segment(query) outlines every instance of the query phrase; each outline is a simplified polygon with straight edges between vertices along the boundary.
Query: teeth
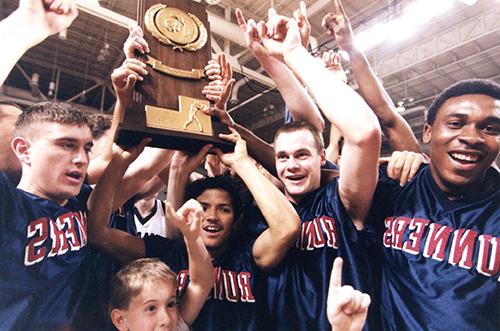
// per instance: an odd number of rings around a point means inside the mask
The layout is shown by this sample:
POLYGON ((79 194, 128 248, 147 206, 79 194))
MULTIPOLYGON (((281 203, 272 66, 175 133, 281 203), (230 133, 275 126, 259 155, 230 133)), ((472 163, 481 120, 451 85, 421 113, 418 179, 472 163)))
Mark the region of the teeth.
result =
POLYGON ((211 232, 215 232, 219 230, 219 228, 214 226, 207 226, 206 225, 205 230, 211 232))
POLYGON ((469 155, 457 153, 452 153, 451 156, 456 159, 458 160, 470 162, 475 162, 478 160, 478 156, 476 155, 469 155))

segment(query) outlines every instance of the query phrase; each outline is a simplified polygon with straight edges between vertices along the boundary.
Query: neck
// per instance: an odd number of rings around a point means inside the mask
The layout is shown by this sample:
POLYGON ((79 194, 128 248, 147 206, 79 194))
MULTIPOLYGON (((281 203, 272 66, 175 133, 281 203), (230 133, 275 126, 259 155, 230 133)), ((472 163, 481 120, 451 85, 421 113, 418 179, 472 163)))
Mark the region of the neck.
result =
POLYGON ((142 215, 140 216, 148 215, 154 207, 156 199, 149 199, 151 200, 141 201, 141 203, 136 204, 136 207, 139 212, 142 215))

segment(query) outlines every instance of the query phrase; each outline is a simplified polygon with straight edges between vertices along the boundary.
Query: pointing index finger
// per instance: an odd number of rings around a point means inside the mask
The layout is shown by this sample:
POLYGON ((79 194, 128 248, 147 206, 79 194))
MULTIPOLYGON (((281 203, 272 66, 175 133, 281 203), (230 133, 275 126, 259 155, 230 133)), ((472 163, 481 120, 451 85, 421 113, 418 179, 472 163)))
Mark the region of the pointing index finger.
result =
POLYGON ((340 0, 333 0, 334 6, 334 11, 335 15, 340 15, 345 16, 345 12, 341 3, 340 0))
POLYGON ((330 288, 340 288, 341 286, 342 272, 343 262, 342 258, 338 257, 334 260, 334 262, 331 273, 330 282, 330 288))

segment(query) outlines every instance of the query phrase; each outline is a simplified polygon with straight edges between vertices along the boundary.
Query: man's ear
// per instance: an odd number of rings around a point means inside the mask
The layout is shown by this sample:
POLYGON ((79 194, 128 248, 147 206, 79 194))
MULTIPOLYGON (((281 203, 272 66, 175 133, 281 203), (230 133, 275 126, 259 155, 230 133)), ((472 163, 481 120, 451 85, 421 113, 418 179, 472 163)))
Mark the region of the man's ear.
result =
POLYGON ((428 144, 431 140, 432 134, 432 129, 430 124, 426 123, 423 128, 423 133, 422 140, 424 144, 428 144))
POLYGON ((324 166, 326 163, 326 152, 324 148, 323 148, 320 153, 321 162, 321 166, 324 166))
POLYGON ((26 138, 22 137, 16 137, 12 140, 11 145, 11 147, 19 160, 23 163, 30 165, 31 164, 30 151, 31 142, 26 138))
POLYGON ((126 331, 127 329, 127 321, 125 316, 125 312, 119 309, 116 308, 111 311, 111 318, 112 322, 116 328, 120 331, 126 331))

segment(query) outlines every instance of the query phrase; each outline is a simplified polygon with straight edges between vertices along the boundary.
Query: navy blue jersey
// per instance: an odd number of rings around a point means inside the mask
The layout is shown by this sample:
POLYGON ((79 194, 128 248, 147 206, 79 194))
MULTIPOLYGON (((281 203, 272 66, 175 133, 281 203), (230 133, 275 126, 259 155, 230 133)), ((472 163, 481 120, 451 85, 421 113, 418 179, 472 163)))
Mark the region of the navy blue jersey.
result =
MULTIPOLYGON (((369 260, 367 253, 374 241, 373 233, 366 230, 362 231, 357 231, 342 204, 338 192, 338 177, 331 182, 312 192, 295 207, 302 221, 302 231, 294 247, 290 249, 280 266, 267 277, 267 288, 268 296, 266 329, 273 330, 332 330, 326 315, 326 306, 331 268, 335 257, 340 256, 346 261, 343 270, 343 284, 349 284, 360 290, 371 294, 375 299, 369 260)), ((378 314, 370 312, 370 325, 375 325, 378 314)))
POLYGON ((497 189, 478 192, 451 202, 438 187, 432 177, 429 166, 425 166, 413 180, 404 187, 389 179, 385 168, 381 169, 374 207, 374 215, 384 252, 382 282, 382 317, 386 330, 499 330, 500 289, 499 280, 500 256, 500 207, 499 174, 493 168, 488 171, 486 181, 497 189))
POLYGON ((81 301, 84 297, 88 281, 88 266, 86 204, 91 188, 85 184, 77 197, 69 199, 65 206, 61 206, 54 202, 39 197, 16 188, 4 173, 0 173, 0 250, 2 254, 0 261, 0 330, 55 330, 59 327, 71 324, 81 301))
MULTIPOLYGON (((216 280, 212 291, 198 317, 192 326, 193 330, 213 331, 234 330, 262 330, 257 326, 255 288, 257 273, 259 273, 252 254, 253 240, 251 241, 234 241, 230 244, 221 257, 216 258, 213 262, 216 280)), ((171 240, 158 236, 147 236, 144 238, 146 247, 146 257, 158 257, 167 264, 178 275, 179 288, 181 296, 188 282, 188 255, 184 242, 171 240)))

